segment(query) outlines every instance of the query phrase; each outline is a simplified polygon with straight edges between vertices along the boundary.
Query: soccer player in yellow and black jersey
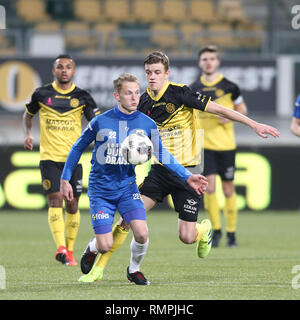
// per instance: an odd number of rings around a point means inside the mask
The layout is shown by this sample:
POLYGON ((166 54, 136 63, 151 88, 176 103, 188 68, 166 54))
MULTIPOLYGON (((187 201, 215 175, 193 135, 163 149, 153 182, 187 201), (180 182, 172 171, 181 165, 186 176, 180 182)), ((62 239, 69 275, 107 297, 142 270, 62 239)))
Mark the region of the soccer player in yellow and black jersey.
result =
MULTIPOLYGON (((169 82, 169 59, 163 52, 153 52, 146 57, 144 64, 148 86, 147 90, 141 97, 138 109, 147 115, 155 121, 161 134, 163 144, 178 161, 194 173, 201 161, 200 154, 196 144, 198 124, 194 119, 194 110, 204 111, 222 116, 249 126, 261 137, 266 138, 268 134, 278 138, 279 132, 274 128, 257 122, 241 114, 213 102, 206 95, 195 93, 187 86, 169 82)), ((201 223, 197 222, 198 213, 201 197, 197 195, 186 185, 178 181, 178 179, 159 164, 154 164, 139 190, 147 212, 167 195, 171 194, 176 210, 179 214, 178 225, 179 238, 184 243, 188 244, 197 243, 197 251, 200 258, 206 257, 210 251, 211 243, 210 238, 211 224, 207 218, 201 223)), ((83 273, 87 273, 85 277, 81 277, 81 281, 86 282, 101 280, 104 268, 112 253, 118 249, 126 238, 128 226, 121 220, 121 225, 117 225, 113 231, 114 243, 112 249, 104 254, 95 262, 97 251, 92 251, 93 239, 88 245, 81 259, 81 269, 83 273), (98 273, 101 268, 102 273, 98 273)), ((141 260, 146 252, 140 253, 141 260)), ((140 250, 136 246, 130 250, 140 250)), ((138 266, 141 261, 135 261, 135 262, 138 266)))
POLYGON ((31 136, 32 118, 35 114, 39 113, 40 128, 40 167, 42 179, 42 186, 47 198, 48 208, 48 220, 51 232, 57 247, 55 258, 62 263, 68 265, 77 265, 73 255, 74 244, 79 227, 80 219, 80 213, 78 209, 78 203, 82 188, 82 168, 81 164, 78 165, 72 177, 71 181, 75 196, 73 201, 65 201, 66 213, 65 222, 63 216, 63 198, 60 192, 60 177, 68 154, 70 149, 73 144, 81 134, 81 129, 82 115, 84 114, 88 121, 100 112, 99 111, 93 99, 88 92, 77 87, 73 82, 73 78, 75 74, 75 64, 71 56, 65 54, 57 57, 54 62, 52 72, 55 78, 53 82, 36 89, 32 95, 31 100, 26 106, 23 118, 23 126, 25 135, 24 148, 29 150, 33 150, 33 137, 31 136))
MULTIPOLYGON (((234 123, 226 118, 211 114, 197 112, 196 115, 200 122, 200 126, 204 131, 204 174, 208 179, 208 185, 207 192, 204 197, 205 208, 208 213, 213 225, 213 241, 212 246, 217 247, 222 234, 220 211, 216 194, 216 175, 221 176, 223 192, 225 197, 224 216, 226 220, 227 242, 227 247, 235 247, 237 244, 235 235, 238 212, 236 200, 236 195, 234 183, 235 161, 236 146, 234 130, 234 123)), ((217 103, 229 109, 238 111, 244 115, 247 115, 247 108, 243 98, 237 85, 226 78, 218 71, 220 64, 217 47, 213 46, 207 46, 199 51, 199 66, 202 72, 200 79, 191 84, 191 90, 204 94, 208 96, 217 103)))

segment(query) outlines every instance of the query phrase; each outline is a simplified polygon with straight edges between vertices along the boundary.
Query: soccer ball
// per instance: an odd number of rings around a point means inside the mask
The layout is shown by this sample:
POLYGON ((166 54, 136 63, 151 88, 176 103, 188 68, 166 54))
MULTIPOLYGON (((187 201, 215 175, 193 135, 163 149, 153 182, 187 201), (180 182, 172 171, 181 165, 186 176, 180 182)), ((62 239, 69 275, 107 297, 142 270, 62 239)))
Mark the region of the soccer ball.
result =
POLYGON ((151 159, 153 151, 153 145, 150 139, 143 133, 133 133, 128 136, 124 140, 121 145, 121 152, 123 156, 126 160, 128 162, 135 165, 144 163, 151 159))

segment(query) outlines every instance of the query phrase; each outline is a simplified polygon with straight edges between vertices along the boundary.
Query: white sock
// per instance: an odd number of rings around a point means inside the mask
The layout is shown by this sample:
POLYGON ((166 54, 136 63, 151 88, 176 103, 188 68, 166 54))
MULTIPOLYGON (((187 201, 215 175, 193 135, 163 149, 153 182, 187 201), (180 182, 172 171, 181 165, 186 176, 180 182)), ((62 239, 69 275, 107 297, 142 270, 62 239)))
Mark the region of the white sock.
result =
POLYGON ((98 253, 97 244, 96 237, 94 237, 94 238, 90 240, 89 245, 90 251, 97 254, 98 253))
POLYGON ((137 271, 140 271, 140 265, 142 262, 146 254, 149 242, 149 238, 145 244, 136 242, 134 238, 133 238, 130 245, 131 253, 129 269, 130 274, 131 273, 133 273, 137 271))

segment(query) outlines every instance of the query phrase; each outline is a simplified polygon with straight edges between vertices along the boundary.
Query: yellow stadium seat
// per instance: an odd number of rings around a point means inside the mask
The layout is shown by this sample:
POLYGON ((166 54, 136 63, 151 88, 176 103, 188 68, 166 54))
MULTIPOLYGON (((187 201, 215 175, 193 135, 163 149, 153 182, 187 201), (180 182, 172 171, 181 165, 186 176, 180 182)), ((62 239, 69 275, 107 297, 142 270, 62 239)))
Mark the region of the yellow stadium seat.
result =
POLYGON ((131 17, 130 10, 128 0, 106 0, 104 3, 104 10, 106 19, 115 22, 129 22, 133 19, 131 17))
POLYGON ((182 32, 184 39, 185 48, 187 49, 196 48, 196 49, 207 44, 208 40, 207 35, 204 29, 201 24, 197 23, 192 23, 186 22, 188 23, 183 23, 179 26, 179 30, 182 32))
POLYGON ((88 23, 84 22, 75 21, 73 22, 66 22, 64 26, 64 30, 66 31, 66 39, 65 37, 67 47, 79 48, 82 47, 90 47, 92 44, 90 37, 89 31, 89 27, 88 23))
POLYGON ((217 17, 214 5, 211 0, 190 0, 189 5, 188 13, 189 19, 195 21, 205 23, 210 23, 214 22, 217 18, 217 17))
POLYGON ((39 32, 43 32, 56 33, 60 31, 60 23, 55 21, 48 21, 44 22, 40 22, 35 24, 35 31, 39 32))
POLYGON ((156 45, 162 48, 162 49, 169 48, 174 48, 178 47, 179 43, 179 39, 173 24, 169 23, 156 23, 151 25, 150 30, 151 34, 150 39, 154 45, 156 45))
POLYGON ((236 29, 237 33, 236 34, 236 42, 238 43, 241 48, 249 49, 253 49, 257 48, 257 49, 261 48, 263 41, 262 33, 262 29, 259 25, 253 24, 239 24, 236 29))
POLYGON ((112 33, 117 31, 118 29, 118 25, 115 23, 111 23, 107 22, 109 23, 99 23, 94 26, 93 30, 97 32, 101 32, 101 41, 104 47, 107 47, 111 38, 112 38, 112 33))
POLYGON ((47 14, 45 10, 45 6, 44 1, 40 0, 18 0, 17 4, 16 5, 16 11, 19 17, 23 19, 28 22, 35 22, 49 20, 49 16, 47 14))
POLYGON ((94 22, 99 22, 103 17, 103 10, 102 8, 99 0, 75 0, 74 5, 74 15, 79 18, 85 21, 94 22))
POLYGON ((220 47, 227 48, 232 48, 236 46, 236 44, 233 36, 233 32, 230 25, 225 23, 221 24, 221 23, 217 24, 213 24, 209 25, 208 29, 209 31, 209 39, 210 43, 212 43, 220 47))
POLYGON ((169 21, 175 23, 183 21, 187 19, 185 1, 183 0, 162 0, 161 5, 160 18, 166 21, 169 21))
POLYGON ((157 2, 154 0, 133 0, 133 17, 137 22, 148 23, 157 21, 159 19, 158 15, 158 11, 157 2))
POLYGON ((225 21, 232 22, 240 22, 245 23, 249 22, 249 19, 246 14, 243 6, 240 0, 220 0, 219 3, 218 8, 218 12, 219 18, 225 21))

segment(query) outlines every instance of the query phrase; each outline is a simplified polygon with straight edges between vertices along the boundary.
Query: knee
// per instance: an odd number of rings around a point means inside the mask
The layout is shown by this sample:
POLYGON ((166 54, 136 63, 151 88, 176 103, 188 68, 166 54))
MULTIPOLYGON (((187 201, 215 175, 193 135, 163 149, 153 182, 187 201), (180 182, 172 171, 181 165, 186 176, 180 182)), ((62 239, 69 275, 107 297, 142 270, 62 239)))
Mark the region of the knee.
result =
POLYGON ((113 241, 98 241, 97 239, 97 248, 99 253, 103 254, 111 250, 111 249, 113 245, 113 241))
POLYGON ((195 242, 195 237, 193 237, 189 234, 185 233, 180 233, 179 231, 179 238, 183 243, 187 244, 191 244, 195 242))
POLYGON ((79 199, 75 198, 71 201, 65 201, 66 209, 67 212, 71 214, 75 214, 78 210, 78 200, 79 199))
POLYGON ((141 230, 134 235, 135 241, 142 244, 146 243, 148 240, 148 231, 146 228, 145 230, 141 230))
POLYGON ((54 194, 49 194, 47 197, 47 202, 49 207, 55 207, 59 208, 62 207, 63 200, 62 196, 58 193, 52 193, 54 194))

